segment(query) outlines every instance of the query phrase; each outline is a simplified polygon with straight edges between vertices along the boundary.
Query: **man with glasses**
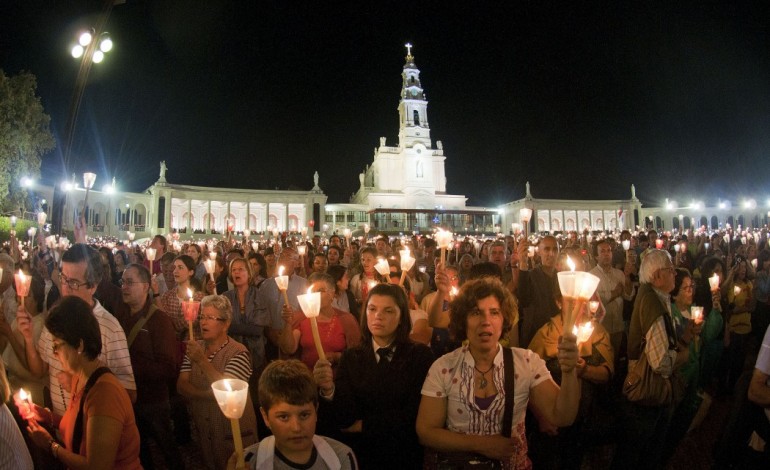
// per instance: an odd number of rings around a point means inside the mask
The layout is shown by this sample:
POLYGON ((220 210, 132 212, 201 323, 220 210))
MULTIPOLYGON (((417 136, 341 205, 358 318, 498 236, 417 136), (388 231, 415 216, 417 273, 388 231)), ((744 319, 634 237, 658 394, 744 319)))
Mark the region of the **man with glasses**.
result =
MULTIPOLYGON (((61 271, 60 275, 62 296, 77 296, 93 306, 93 313, 99 324, 102 337, 102 348, 99 358, 102 364, 106 365, 126 389, 132 402, 136 402, 136 386, 124 331, 117 319, 100 304, 93 296, 102 274, 101 258, 98 252, 84 244, 78 242, 63 254, 61 271)), ((40 378, 48 371, 53 412, 62 417, 70 402, 70 375, 64 372, 60 362, 52 350, 52 336, 45 327, 38 342, 37 352, 32 348, 28 348, 27 355, 30 371, 40 378)))
POLYGON ((123 304, 116 315, 126 333, 132 366, 136 376, 137 398, 134 408, 137 426, 142 437, 140 444, 140 460, 145 470, 154 468, 148 437, 152 437, 161 450, 167 467, 173 469, 184 468, 179 450, 171 436, 173 432, 171 425, 168 384, 176 380, 177 370, 175 331, 169 316, 154 306, 149 298, 151 275, 146 267, 138 264, 130 264, 125 268, 120 281, 123 304))

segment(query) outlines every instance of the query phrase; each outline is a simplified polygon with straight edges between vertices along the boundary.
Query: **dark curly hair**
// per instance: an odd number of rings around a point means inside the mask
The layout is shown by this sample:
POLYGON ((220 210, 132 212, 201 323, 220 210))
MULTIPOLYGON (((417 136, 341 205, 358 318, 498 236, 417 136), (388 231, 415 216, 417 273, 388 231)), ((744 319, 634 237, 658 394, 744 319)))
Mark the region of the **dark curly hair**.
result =
POLYGON ((503 325, 501 337, 505 336, 511 329, 513 325, 515 306, 515 301, 512 295, 503 285, 499 279, 492 277, 483 277, 478 279, 468 281, 462 285, 458 294, 450 305, 450 322, 449 326, 450 332, 456 341, 464 341, 467 337, 467 315, 476 308, 479 301, 493 295, 498 301, 503 315, 503 325))

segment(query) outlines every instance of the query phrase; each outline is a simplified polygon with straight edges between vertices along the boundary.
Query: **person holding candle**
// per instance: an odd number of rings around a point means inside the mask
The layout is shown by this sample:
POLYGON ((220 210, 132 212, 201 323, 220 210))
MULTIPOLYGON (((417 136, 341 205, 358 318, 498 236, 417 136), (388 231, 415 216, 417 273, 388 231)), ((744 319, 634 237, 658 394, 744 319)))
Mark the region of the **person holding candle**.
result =
POLYGON ((693 301, 695 305, 704 307, 704 318, 708 319, 713 314, 719 316, 719 321, 710 323, 710 327, 717 330, 699 345, 701 366, 699 379, 701 388, 707 391, 712 396, 718 392, 717 386, 718 382, 716 378, 724 350, 724 335, 725 313, 728 309, 726 292, 723 296, 724 279, 726 270, 724 262, 719 257, 706 257, 700 267, 700 278, 696 281, 693 301), (717 283, 712 289, 710 279, 717 283))
POLYGON ((350 281, 350 289, 359 304, 362 304, 368 297, 368 293, 370 289, 370 284, 380 282, 381 278, 375 269, 378 254, 376 249, 372 247, 366 247, 361 252, 361 262, 362 272, 352 277, 350 281))
MULTIPOLYGON (((186 354, 177 383, 177 391, 189 400, 189 406, 192 418, 195 421, 206 468, 213 470, 224 468, 234 448, 230 422, 222 413, 214 397, 210 384, 224 378, 234 378, 248 382, 252 374, 251 355, 246 347, 228 336, 228 330, 232 321, 232 305, 226 296, 210 295, 202 299, 200 320, 202 340, 188 342, 186 354)), ((257 441, 256 417, 250 396, 240 422, 243 445, 249 445, 257 441)))
POLYGON ((145 260, 144 262, 145 266, 149 269, 153 275, 160 273, 161 269, 160 259, 168 250, 168 243, 166 238, 161 235, 155 235, 149 246, 149 248, 155 249, 155 257, 153 261, 145 260))
MULTIPOLYGON (((601 323, 593 320, 587 304, 581 312, 581 317, 576 319, 574 332, 581 328, 590 330, 590 334, 586 339, 578 335, 578 358, 576 367, 581 386, 580 406, 578 415, 573 425, 563 428, 558 428, 537 415, 541 433, 532 435, 533 459, 535 467, 545 466, 549 468, 580 468, 585 451, 593 446, 597 436, 591 433, 594 425, 601 428, 610 424, 607 414, 609 410, 599 408, 599 397, 606 390, 603 386, 611 380, 615 370, 615 358, 610 336, 601 323)), ((546 362, 546 366, 557 384, 561 384, 562 375, 558 357, 559 340, 563 334, 564 322, 561 291, 556 289, 554 295, 560 313, 549 320, 547 324, 540 328, 527 348, 535 353, 546 362)))
MULTIPOLYGON (((642 261, 639 274, 641 284, 635 302, 628 334, 628 346, 629 370, 633 370, 641 354, 645 354, 650 368, 664 380, 671 381, 672 374, 687 361, 687 355, 678 353, 681 348, 673 326, 670 292, 674 290, 676 273, 669 253, 663 250, 649 249, 642 261)), ((616 452, 612 464, 613 469, 642 468, 659 468, 666 435, 674 407, 673 401, 657 406, 647 406, 623 400, 622 405, 623 422, 616 452)))
POLYGON ((7 405, 11 399, 11 390, 6 375, 6 371, 2 360, 0 363, 0 468, 4 469, 33 470, 33 461, 29 451, 15 419, 7 405))
MULTIPOLYGON (((318 396, 316 384, 307 367, 297 360, 279 360, 271 363, 264 371, 259 381, 260 411, 273 435, 268 437, 244 450, 248 466, 251 470, 280 468, 295 469, 335 468, 342 470, 356 470, 358 466, 354 453, 350 448, 338 441, 315 433, 317 420, 318 396)), ((235 454, 228 463, 228 470, 236 470, 235 454)))
POLYGON ((552 236, 547 236, 542 238, 538 244, 538 252, 542 263, 531 270, 527 263, 529 242, 525 239, 520 242, 517 249, 518 265, 514 265, 514 269, 519 269, 519 276, 513 292, 517 296, 521 320, 519 340, 519 344, 528 345, 537 330, 558 313, 554 300, 554 290, 558 288, 556 274, 556 261, 558 253, 558 246, 556 238, 552 236))
POLYGON ((571 424, 577 415, 580 393, 576 367, 578 357, 574 334, 565 333, 559 346, 559 360, 562 373, 562 388, 552 380, 544 361, 529 350, 517 348, 504 348, 498 341, 513 325, 514 299, 498 279, 482 278, 464 283, 451 305, 450 328, 457 340, 468 340, 467 345, 439 358, 431 367, 422 389, 422 398, 417 419, 416 429, 421 443, 432 449, 426 459, 426 468, 431 468, 443 459, 460 458, 476 458, 494 461, 503 468, 529 468, 531 464, 528 456, 524 420, 528 405, 560 427, 571 424), (508 389, 511 377, 506 378, 505 356, 510 354, 515 375, 512 391, 508 389), (502 423, 506 401, 511 407, 511 423, 502 423), (511 436, 503 436, 504 429, 510 425, 511 436))
POLYGON ((353 448, 363 468, 421 468, 423 450, 417 440, 414 424, 419 402, 419 391, 433 357, 428 347, 409 340, 410 325, 407 298, 402 288, 396 285, 378 284, 369 293, 361 328, 362 340, 361 345, 344 351, 334 378, 329 361, 318 360, 313 370, 320 391, 319 422, 328 435, 332 435, 353 448))
MULTIPOLYGON (((125 388, 133 403, 136 399, 136 386, 124 330, 117 319, 100 304, 93 296, 102 274, 100 256, 97 251, 84 244, 75 243, 62 256, 62 263, 60 276, 62 295, 78 297, 92 307, 92 312, 100 327, 102 344, 99 360, 108 367, 125 388)), ((49 378, 49 386, 54 414, 63 415, 70 402, 70 373, 62 368, 62 364, 52 350, 52 337, 45 327, 37 343, 37 348, 25 347, 26 355, 30 371, 36 376, 41 377, 47 373, 49 378)), ((20 322, 19 327, 28 345, 33 343, 33 329, 24 327, 20 322)))
POLYGON ((138 429, 141 435, 140 460, 145 469, 155 469, 149 444, 151 437, 160 449, 163 457, 168 468, 176 469, 183 468, 180 452, 172 438, 171 413, 168 384, 177 377, 177 349, 175 345, 176 334, 170 318, 153 304, 149 296, 151 276, 148 269, 141 264, 129 264, 124 271, 121 279, 122 307, 115 314, 126 332, 132 366, 135 373, 137 386, 137 398, 134 409, 138 429))
POLYGON ((726 373, 723 379, 723 388, 728 391, 732 391, 738 378, 743 371, 743 367, 748 350, 748 343, 752 329, 751 313, 755 307, 752 281, 748 279, 749 263, 745 257, 736 257, 735 262, 724 281, 722 290, 726 292, 729 308, 729 314, 725 331, 725 363, 726 373))
MULTIPOLYGON (((319 315, 316 319, 318 326, 321 345, 327 359, 332 365, 336 366, 345 350, 356 347, 360 344, 361 338, 360 328, 358 323, 351 313, 337 309, 332 305, 336 291, 336 284, 330 275, 322 273, 312 273, 308 279, 312 292, 319 292, 321 296, 319 315)), ((319 358, 317 350, 311 330, 311 320, 302 313, 295 313, 292 325, 292 333, 293 343, 281 351, 291 356, 301 347, 300 359, 312 370, 319 358)))
POLYGON ((327 273, 335 280, 335 292, 334 299, 332 303, 333 307, 339 310, 352 313, 357 322, 359 318, 360 307, 349 288, 349 272, 343 265, 337 265, 328 267, 327 273))
POLYGON ((198 281, 202 283, 206 283, 207 279, 207 274, 205 266, 203 263, 203 259, 201 247, 196 243, 191 243, 187 245, 184 253, 192 258, 195 263, 195 272, 194 276, 198 281))
POLYGON ((140 439, 130 398, 122 383, 99 359, 103 344, 100 326, 89 304, 82 299, 74 296, 65 296, 50 312, 45 325, 51 337, 50 349, 60 362, 64 371, 71 375, 71 386, 72 400, 63 415, 41 412, 37 410, 34 417, 28 417, 28 430, 33 443, 43 449, 49 449, 54 457, 68 468, 82 468, 141 469, 139 455, 140 439), (62 440, 62 445, 55 440, 38 420, 57 427, 62 440))
POLYGON ((712 339, 709 335, 713 336, 718 333, 720 327, 714 328, 715 321, 721 323, 721 318, 718 312, 712 310, 716 314, 694 319, 692 313, 694 284, 690 272, 683 268, 677 268, 675 280, 675 286, 671 293, 672 302, 671 306, 673 322, 682 355, 688 357, 676 372, 683 383, 683 394, 680 401, 675 407, 667 433, 662 461, 667 461, 674 453, 679 443, 687 432, 701 404, 704 400, 699 386, 700 364, 700 349, 697 344, 698 341, 706 342, 712 339))
POLYGON ((601 279, 597 288, 597 293, 604 307, 606 313, 601 323, 608 333, 612 344, 614 358, 619 358, 620 348, 626 328, 624 323, 623 316, 624 301, 633 301, 635 290, 631 277, 636 271, 636 262, 635 255, 629 251, 625 258, 625 262, 623 270, 612 267, 613 250, 609 239, 604 239, 596 242, 597 260, 597 265, 588 272, 601 279))
POLYGON ((181 341, 185 339, 188 331, 188 323, 185 319, 182 310, 182 301, 188 300, 191 296, 193 300, 199 300, 204 296, 201 291, 199 282, 194 278, 195 270, 195 264, 192 258, 186 255, 181 255, 176 257, 173 263, 174 267, 173 274, 174 280, 176 287, 168 291, 156 299, 156 306, 167 315, 171 318, 178 340, 181 341))

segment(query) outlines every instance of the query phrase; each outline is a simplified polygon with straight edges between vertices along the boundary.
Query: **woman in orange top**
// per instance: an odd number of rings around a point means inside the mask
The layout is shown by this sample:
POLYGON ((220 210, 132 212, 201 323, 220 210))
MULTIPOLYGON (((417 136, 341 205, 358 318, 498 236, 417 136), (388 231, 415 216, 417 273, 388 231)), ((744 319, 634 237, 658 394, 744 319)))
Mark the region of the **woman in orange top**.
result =
POLYGON ((44 427, 33 419, 29 419, 28 431, 36 446, 50 450, 53 456, 67 467, 74 469, 102 469, 106 468, 126 470, 141 469, 139 454, 140 439, 130 399, 124 388, 107 367, 101 367, 98 359, 102 346, 100 327, 90 306, 80 298, 70 296, 63 298, 59 304, 52 309, 46 322, 46 326, 53 336, 52 346, 54 355, 61 361, 64 371, 71 375, 72 399, 63 417, 54 416, 49 412, 38 409, 35 417, 52 425, 57 425, 64 444, 59 444, 44 427))

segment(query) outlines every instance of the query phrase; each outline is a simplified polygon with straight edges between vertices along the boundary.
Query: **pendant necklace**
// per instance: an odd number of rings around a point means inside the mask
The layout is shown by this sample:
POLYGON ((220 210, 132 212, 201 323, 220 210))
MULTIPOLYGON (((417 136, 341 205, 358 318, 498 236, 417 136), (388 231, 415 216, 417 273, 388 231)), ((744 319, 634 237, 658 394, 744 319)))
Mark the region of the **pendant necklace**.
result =
POLYGON ((479 389, 485 389, 488 383, 487 378, 486 380, 485 374, 489 372, 494 368, 494 362, 486 371, 482 371, 479 369, 474 365, 474 369, 481 374, 481 378, 479 382, 479 389))

